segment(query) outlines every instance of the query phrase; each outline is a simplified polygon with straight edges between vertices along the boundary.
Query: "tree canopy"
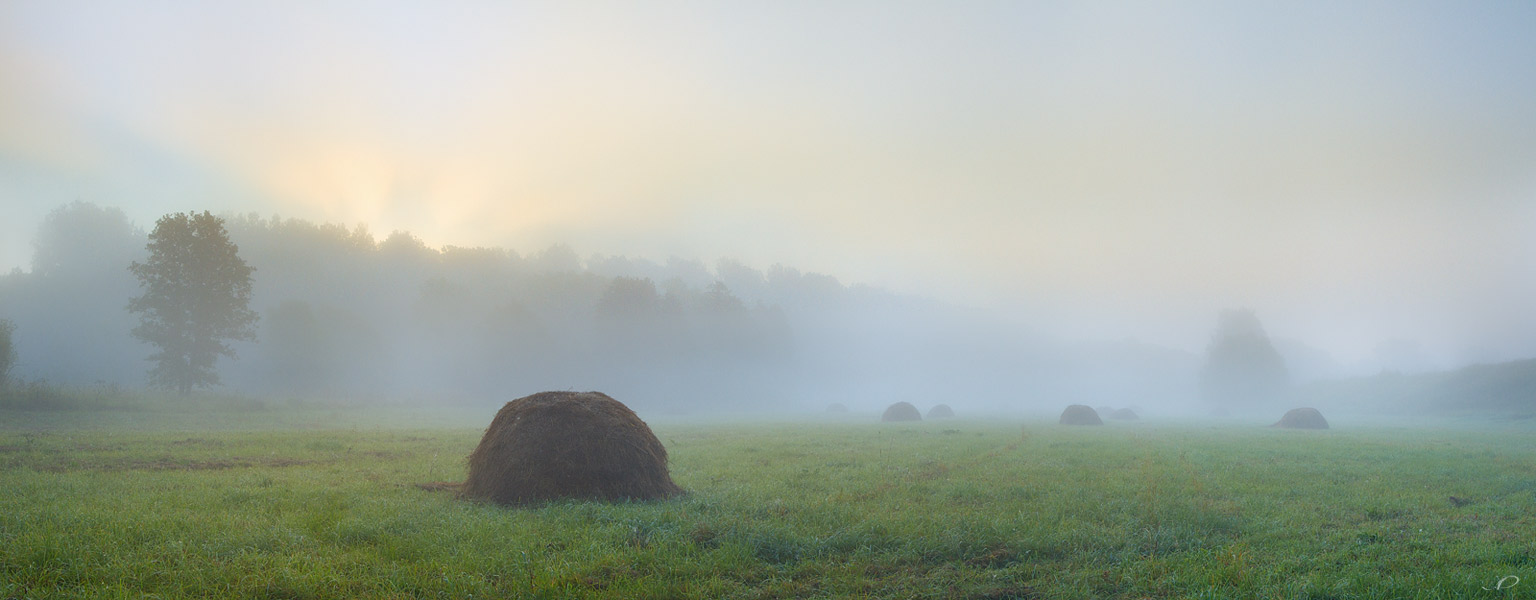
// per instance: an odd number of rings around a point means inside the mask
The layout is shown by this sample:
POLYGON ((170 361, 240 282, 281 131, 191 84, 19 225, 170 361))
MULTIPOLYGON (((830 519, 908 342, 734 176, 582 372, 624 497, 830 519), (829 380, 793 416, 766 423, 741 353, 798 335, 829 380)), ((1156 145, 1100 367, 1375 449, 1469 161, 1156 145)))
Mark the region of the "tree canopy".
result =
POLYGON ((1275 402, 1285 392, 1289 384, 1289 376, 1284 360, 1271 342, 1255 313, 1251 309, 1223 310, 1219 316, 1216 330, 1207 349, 1206 361, 1201 373, 1201 394, 1206 403, 1219 408, 1252 408, 1275 402))
POLYGON ((221 220, 206 211, 200 214, 176 213, 162 217, 149 237, 147 263, 134 262, 128 269, 139 279, 144 294, 131 300, 127 309, 142 316, 132 335, 159 348, 149 359, 157 364, 150 372, 150 382, 186 393, 195 388, 219 384, 215 364, 220 356, 234 358, 235 352, 225 341, 254 339, 257 314, 249 308, 253 270, 238 256, 238 248, 228 237, 221 220))

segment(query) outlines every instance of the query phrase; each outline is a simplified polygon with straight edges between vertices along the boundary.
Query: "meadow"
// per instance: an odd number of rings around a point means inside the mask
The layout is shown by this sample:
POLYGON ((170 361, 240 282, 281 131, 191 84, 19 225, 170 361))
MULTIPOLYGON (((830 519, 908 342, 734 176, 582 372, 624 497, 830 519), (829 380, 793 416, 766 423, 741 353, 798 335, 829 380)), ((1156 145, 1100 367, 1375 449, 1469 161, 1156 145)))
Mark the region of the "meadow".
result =
POLYGON ((1064 427, 1049 420, 999 419, 882 424, 872 415, 754 423, 650 420, 670 454, 672 477, 689 495, 669 501, 612 504, 570 502, 512 509, 458 500, 447 483, 463 480, 466 457, 494 409, 461 413, 272 408, 225 414, 0 412, 0 598, 1500 598, 1536 596, 1536 423, 1473 419, 1413 424, 1336 422, 1328 431, 1276 430, 1249 421, 1117 422, 1101 427, 1064 427))

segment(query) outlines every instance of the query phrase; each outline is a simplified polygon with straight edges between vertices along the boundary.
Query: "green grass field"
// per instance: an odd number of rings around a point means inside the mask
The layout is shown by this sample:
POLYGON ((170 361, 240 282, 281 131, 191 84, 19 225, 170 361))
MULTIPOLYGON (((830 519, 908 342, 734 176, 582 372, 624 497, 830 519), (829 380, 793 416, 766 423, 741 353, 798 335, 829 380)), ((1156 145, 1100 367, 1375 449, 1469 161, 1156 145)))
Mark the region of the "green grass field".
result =
POLYGON ((671 454, 672 476, 690 495, 672 501, 620 504, 570 502, 520 510, 465 502, 433 483, 458 481, 481 431, 467 420, 275 409, 244 414, 157 418, 136 413, 0 413, 0 598, 501 598, 1483 598, 1536 597, 1536 447, 1531 426, 1367 426, 1338 421, 1330 431, 1277 431, 1255 423, 1119 423, 1073 429, 1045 421, 1003 420, 881 424, 856 416, 837 423, 651 423, 671 454))

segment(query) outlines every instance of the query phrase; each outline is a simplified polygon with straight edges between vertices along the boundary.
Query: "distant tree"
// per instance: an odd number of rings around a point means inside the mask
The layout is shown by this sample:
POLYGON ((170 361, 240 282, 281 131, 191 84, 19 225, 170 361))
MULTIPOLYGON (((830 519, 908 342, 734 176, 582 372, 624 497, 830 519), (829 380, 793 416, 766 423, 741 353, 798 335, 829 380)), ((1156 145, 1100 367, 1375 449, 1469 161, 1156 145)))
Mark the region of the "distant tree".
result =
POLYGON ((414 260, 421 261, 428 260, 437 253, 426 245, 420 238, 409 232, 396 230, 376 246, 382 252, 389 258, 395 260, 414 260))
POLYGON ((661 303, 654 282, 647 278, 616 277, 611 281, 597 302, 596 309, 600 319, 636 322, 643 321, 654 317, 658 311, 661 303))
POLYGON ((767 276, 762 272, 734 259, 723 258, 716 262, 715 273, 715 279, 717 283, 728 286, 732 289, 736 290, 746 297, 755 300, 761 300, 768 284, 767 276))
POLYGON ((745 304, 731 292, 730 288, 719 280, 707 287, 703 295, 702 308, 708 312, 720 314, 740 313, 746 310, 745 304))
POLYGON ((702 350, 708 355, 739 357, 751 352, 761 344, 755 316, 725 283, 717 280, 700 293, 694 318, 696 334, 702 350))
POLYGON ((330 371, 329 350, 322 324, 308 302, 294 300, 283 303, 267 312, 264 321, 263 349, 275 367, 269 381, 273 387, 288 393, 313 393, 321 390, 330 371))
POLYGON ((237 246, 229 240, 221 220, 205 211, 201 214, 176 213, 162 217, 149 237, 147 263, 133 262, 129 269, 139 280, 144 294, 129 301, 128 311, 141 314, 141 323, 131 331, 133 336, 160 349, 149 358, 157 363, 150 373, 150 382, 186 394, 195 387, 206 387, 220 383, 214 366, 219 356, 236 357, 226 340, 254 340, 254 325, 259 316, 249 309, 252 269, 239 257, 237 246))
POLYGON ((1278 400, 1285 392, 1289 384, 1288 372, 1283 359, 1271 342, 1254 312, 1248 309, 1224 310, 1220 313, 1216 330, 1207 349, 1206 360, 1201 372, 1201 396, 1206 403, 1220 408, 1238 408, 1262 406, 1278 400))
POLYGON ((104 277, 121 274, 124 267, 141 253, 144 241, 143 232, 133 226, 121 209, 77 201, 52 210, 44 219, 33 241, 32 271, 36 274, 53 279, 66 279, 98 290, 104 277))
POLYGON ((137 320, 122 308, 139 291, 139 284, 127 268, 134 260, 144 260, 146 236, 121 210, 77 201, 55 207, 41 222, 33 234, 31 270, 8 276, 0 308, 4 316, 22 327, 13 334, 13 342, 26 358, 26 376, 57 384, 82 385, 97 382, 139 381, 142 377, 143 363, 139 358, 142 346, 129 335, 137 320))
POLYGON ((541 252, 529 257, 530 262, 536 270, 548 272, 579 272, 583 269, 582 261, 574 250, 563 244, 555 244, 541 252))
POLYGON ((668 300, 659 294, 653 281, 646 278, 616 277, 608 285, 596 302, 594 325, 603 350, 618 364, 652 363, 674 357, 677 344, 683 343, 687 335, 676 320, 678 315, 670 313, 668 300))
POLYGON ((8 319, 0 319, 0 391, 8 386, 10 372, 17 362, 17 352, 13 343, 13 334, 15 330, 15 324, 8 319))

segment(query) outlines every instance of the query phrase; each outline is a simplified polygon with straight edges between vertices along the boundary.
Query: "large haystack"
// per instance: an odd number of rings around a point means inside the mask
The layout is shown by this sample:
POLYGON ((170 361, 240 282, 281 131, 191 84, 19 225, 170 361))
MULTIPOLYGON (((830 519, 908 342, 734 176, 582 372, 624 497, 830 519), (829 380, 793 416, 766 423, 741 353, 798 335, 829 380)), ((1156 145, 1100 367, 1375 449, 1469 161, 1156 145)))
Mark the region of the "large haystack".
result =
POLYGON ((625 405, 600 392, 543 392, 508 402, 495 416, 478 446, 469 457, 469 475, 460 493, 463 497, 507 504, 528 504, 568 498, 601 500, 654 499, 670 497, 683 492, 669 477, 666 450, 644 422, 625 405))
POLYGON ((1065 425, 1104 425, 1098 414, 1093 408, 1086 405, 1070 405, 1062 412, 1059 423, 1065 425))
POLYGON ((1139 415, 1133 410, 1129 408, 1122 408, 1109 413, 1109 418, 1119 420, 1134 420, 1139 419, 1139 415))
POLYGON ((1329 424, 1320 412, 1313 407, 1291 409, 1276 423, 1271 427, 1301 429, 1329 429, 1329 424))
POLYGON ((928 412, 926 416, 927 419, 952 418, 956 416, 954 412, 947 404, 940 404, 931 408, 928 412))
POLYGON ((907 402, 898 402, 889 406, 882 416, 882 422, 913 421, 920 421, 923 417, 916 407, 907 402))

